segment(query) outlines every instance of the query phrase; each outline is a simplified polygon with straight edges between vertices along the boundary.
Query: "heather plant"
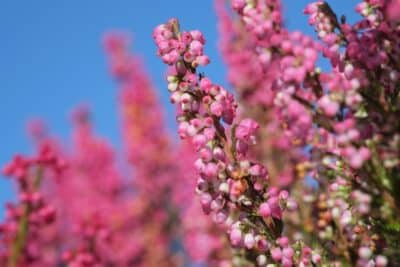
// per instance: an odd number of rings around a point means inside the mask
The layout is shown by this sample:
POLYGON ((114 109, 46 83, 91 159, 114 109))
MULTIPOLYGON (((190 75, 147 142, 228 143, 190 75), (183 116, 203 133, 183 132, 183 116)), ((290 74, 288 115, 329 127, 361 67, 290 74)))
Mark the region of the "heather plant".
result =
POLYGON ((32 123, 29 128, 38 152, 37 157, 16 156, 3 172, 12 178, 18 189, 17 203, 8 205, 6 219, 0 226, 0 262, 2 266, 190 266, 195 263, 204 266, 353 266, 368 267, 400 266, 400 59, 400 0, 364 0, 354 7, 361 19, 351 24, 323 0, 306 5, 304 12, 315 32, 315 37, 285 28, 281 0, 215 0, 220 37, 219 48, 227 67, 228 89, 208 78, 206 66, 212 61, 204 52, 206 37, 198 30, 184 30, 175 17, 156 27, 153 32, 157 55, 167 65, 166 78, 170 101, 175 107, 179 141, 167 130, 157 93, 148 76, 139 57, 130 52, 130 37, 121 33, 106 34, 104 42, 111 73, 119 90, 119 110, 123 150, 119 158, 114 148, 94 133, 88 110, 81 106, 74 113, 72 142, 67 145, 50 136, 40 123, 32 123), (329 64, 328 68, 319 67, 322 58, 329 64))

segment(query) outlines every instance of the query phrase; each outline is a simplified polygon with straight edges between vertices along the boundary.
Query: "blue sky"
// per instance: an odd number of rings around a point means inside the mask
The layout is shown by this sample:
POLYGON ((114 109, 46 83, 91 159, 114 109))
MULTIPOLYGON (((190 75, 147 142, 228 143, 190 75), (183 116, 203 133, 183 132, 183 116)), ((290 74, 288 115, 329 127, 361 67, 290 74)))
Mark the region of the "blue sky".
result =
MULTIPOLYGON (((0 165, 3 166, 16 152, 29 153, 31 147, 25 132, 26 121, 33 117, 41 117, 47 122, 52 132, 64 139, 68 138, 70 131, 68 116, 71 109, 82 102, 88 103, 93 112, 96 131, 106 137, 118 147, 120 143, 116 101, 116 88, 107 70, 106 59, 101 44, 102 33, 115 29, 132 33, 134 37, 134 52, 141 54, 156 86, 160 89, 164 88, 164 67, 156 57, 151 34, 154 27, 172 17, 178 17, 184 29, 199 29, 203 31, 208 41, 206 51, 213 63, 204 71, 215 81, 224 84, 225 69, 217 50, 216 18, 214 13, 212 0, 155 0, 151 1, 121 0, 117 1, 87 0, 52 1, 48 0, 27 1, 17 0, 0 0, 0 108, 0 165)), ((285 0, 285 17, 289 29, 298 29, 313 35, 313 30, 307 25, 307 18, 301 11, 309 1, 301 0, 285 0)), ((13 198, 13 189, 9 181, 0 175, 0 219, 5 212, 2 207, 5 201, 13 198)), ((354 20, 354 5, 359 1, 353 0, 329 1, 339 14, 346 14, 354 20)), ((165 90, 160 90, 160 95, 169 115, 168 125, 173 129, 174 125, 172 113, 165 90)))

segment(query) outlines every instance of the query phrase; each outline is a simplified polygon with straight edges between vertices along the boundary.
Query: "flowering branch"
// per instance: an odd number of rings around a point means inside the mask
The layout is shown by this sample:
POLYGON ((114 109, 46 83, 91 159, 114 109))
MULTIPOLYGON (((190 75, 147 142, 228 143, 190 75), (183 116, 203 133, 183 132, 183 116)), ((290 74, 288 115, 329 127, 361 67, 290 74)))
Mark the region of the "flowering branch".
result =
MULTIPOLYGON (((173 19, 164 24, 158 26, 153 33, 158 49, 158 54, 166 64, 172 66, 171 73, 168 77, 168 88, 171 93, 171 101, 176 104, 179 112, 178 118, 180 138, 190 138, 201 157, 196 161, 196 167, 200 176, 197 188, 204 211, 213 215, 214 221, 227 226, 232 246, 247 250, 246 256, 253 262, 266 262, 268 258, 274 261, 294 262, 294 252, 304 245, 291 248, 286 237, 282 236, 282 213, 284 209, 292 209, 296 207, 286 191, 281 191, 275 187, 268 188, 268 177, 267 172, 263 166, 250 160, 247 156, 249 145, 255 141, 255 132, 259 127, 257 123, 250 119, 244 119, 239 122, 235 122, 237 105, 232 95, 223 88, 211 82, 208 78, 196 75, 196 70, 199 65, 208 65, 209 59, 203 52, 204 39, 200 31, 180 32, 177 20, 173 19), (227 136, 230 128, 232 132, 231 144, 227 136), (285 254, 276 254, 282 250, 285 254), (229 157, 230 152, 234 153, 229 157)), ((307 253, 301 258, 305 260, 312 253, 307 253)))

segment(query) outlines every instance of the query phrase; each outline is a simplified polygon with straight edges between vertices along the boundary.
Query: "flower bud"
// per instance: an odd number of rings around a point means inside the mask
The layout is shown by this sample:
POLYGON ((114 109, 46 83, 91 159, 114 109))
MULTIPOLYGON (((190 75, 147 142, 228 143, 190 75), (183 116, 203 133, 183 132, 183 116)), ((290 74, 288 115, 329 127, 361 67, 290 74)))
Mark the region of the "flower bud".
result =
POLYGON ((237 246, 242 240, 242 234, 241 230, 237 227, 235 227, 231 229, 230 236, 230 240, 233 246, 237 246))

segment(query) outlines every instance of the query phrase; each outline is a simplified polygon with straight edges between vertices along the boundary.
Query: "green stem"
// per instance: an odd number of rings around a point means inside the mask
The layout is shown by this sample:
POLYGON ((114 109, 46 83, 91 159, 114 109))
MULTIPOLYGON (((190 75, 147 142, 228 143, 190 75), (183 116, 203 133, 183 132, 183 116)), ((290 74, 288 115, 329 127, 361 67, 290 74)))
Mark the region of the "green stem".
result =
POLYGON ((376 147, 374 142, 371 142, 369 146, 372 155, 371 160, 373 166, 377 175, 377 177, 381 185, 385 188, 390 192, 393 192, 393 187, 391 182, 388 176, 385 168, 380 160, 376 147))
MULTIPOLYGON (((17 267, 22 252, 26 244, 26 241, 29 229, 28 221, 31 211, 31 206, 28 204, 24 204, 23 209, 23 213, 20 219, 16 236, 15 240, 12 245, 11 250, 11 254, 9 258, 8 265, 10 267, 17 267)), ((33 191, 35 191, 39 188, 43 175, 43 171, 41 167, 38 167, 36 171, 35 178, 33 182, 32 187, 33 191)))

